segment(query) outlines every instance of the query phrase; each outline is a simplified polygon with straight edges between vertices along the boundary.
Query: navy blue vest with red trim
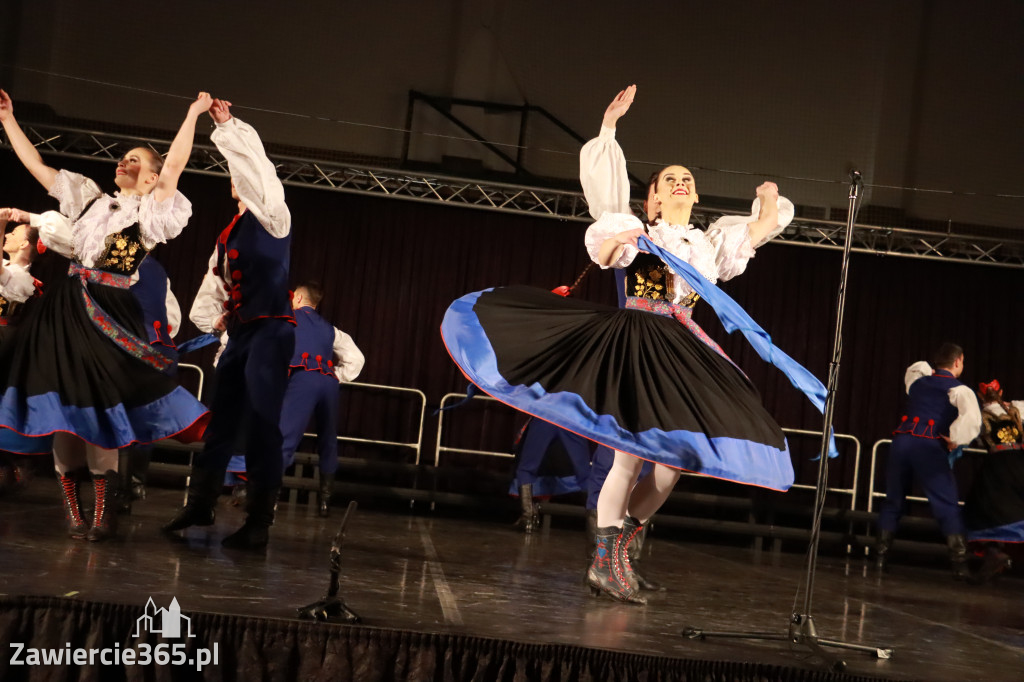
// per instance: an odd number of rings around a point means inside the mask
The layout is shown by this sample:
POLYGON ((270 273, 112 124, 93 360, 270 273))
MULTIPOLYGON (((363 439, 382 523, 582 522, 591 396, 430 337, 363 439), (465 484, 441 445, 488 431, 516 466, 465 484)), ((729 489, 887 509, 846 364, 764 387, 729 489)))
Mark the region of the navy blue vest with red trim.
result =
POLYGON ((249 210, 234 219, 217 240, 217 266, 214 273, 229 283, 229 299, 223 304, 231 321, 244 323, 263 318, 282 318, 294 322, 288 289, 291 234, 278 238, 273 237, 249 210), (220 269, 227 259, 228 272, 220 273, 220 269))
POLYGON ((138 301, 142 311, 150 345, 161 345, 170 348, 176 347, 171 335, 172 331, 167 319, 166 299, 169 282, 166 272, 160 263, 155 258, 146 257, 138 268, 139 280, 129 288, 138 301))
POLYGON ((311 307, 302 307, 294 311, 296 324, 295 335, 295 351, 289 366, 294 370, 316 371, 336 379, 333 362, 333 350, 335 335, 335 328, 326 321, 311 307))
POLYGON ((958 410, 949 401, 949 390, 963 384, 947 370, 938 368, 933 375, 920 378, 912 383, 909 390, 906 411, 900 424, 892 434, 897 435, 911 435, 924 438, 937 439, 942 435, 948 436, 950 426, 958 415, 958 410))

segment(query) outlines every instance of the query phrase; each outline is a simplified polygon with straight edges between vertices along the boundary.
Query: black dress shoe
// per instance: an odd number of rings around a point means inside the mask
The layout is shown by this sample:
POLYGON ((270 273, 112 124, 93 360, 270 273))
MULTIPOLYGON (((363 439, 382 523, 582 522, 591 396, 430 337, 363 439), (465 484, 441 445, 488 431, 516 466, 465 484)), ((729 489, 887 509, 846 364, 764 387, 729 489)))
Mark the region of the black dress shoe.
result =
POLYGON ((161 528, 165 532, 173 532, 183 530, 192 526, 209 526, 213 524, 215 519, 215 512, 212 506, 196 503, 189 501, 184 507, 180 509, 175 517, 161 528))

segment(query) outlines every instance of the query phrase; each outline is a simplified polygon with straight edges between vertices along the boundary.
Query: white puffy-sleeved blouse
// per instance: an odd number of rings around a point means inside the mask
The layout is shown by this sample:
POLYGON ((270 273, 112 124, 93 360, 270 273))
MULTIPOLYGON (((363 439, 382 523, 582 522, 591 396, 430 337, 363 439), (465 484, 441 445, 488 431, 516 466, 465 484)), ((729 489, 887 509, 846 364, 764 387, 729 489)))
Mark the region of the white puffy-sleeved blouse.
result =
MULTIPOLYGON (((580 180, 591 216, 596 220, 606 213, 630 213, 630 188, 625 157, 615 138, 615 129, 602 126, 599 136, 587 142, 581 150, 580 159, 580 180)), ((762 246, 782 232, 795 216, 795 205, 784 196, 780 196, 777 203, 778 213, 777 226, 758 243, 755 248, 762 246)), ((721 227, 738 223, 748 224, 757 220, 760 212, 760 200, 756 197, 752 204, 750 216, 733 215, 723 216, 716 222, 721 227)))
POLYGON ((142 196, 131 196, 118 193, 114 196, 104 194, 95 182, 77 173, 60 170, 48 194, 60 201, 60 211, 71 220, 67 222, 56 221, 40 226, 40 238, 47 247, 88 267, 95 267, 97 261, 106 251, 106 238, 138 222, 143 246, 149 250, 178 236, 187 224, 192 212, 191 203, 179 190, 170 197, 158 203, 152 193, 142 196), (95 199, 84 215, 84 208, 95 199))
MULTIPOLYGON (((659 219, 654 225, 648 226, 648 235, 652 242, 690 264, 712 283, 728 280, 742 273, 755 252, 749 241, 749 233, 746 222, 732 222, 721 224, 724 219, 714 222, 707 231, 691 226, 676 226, 659 219)), ((601 246, 606 240, 623 231, 643 227, 641 221, 633 215, 607 212, 588 228, 584 242, 593 261, 597 262, 601 246)), ((681 277, 672 277, 673 291, 669 301, 678 303, 694 292, 681 277)), ((601 267, 624 268, 630 265, 639 252, 638 248, 631 245, 625 245, 618 259, 610 265, 601 267)))

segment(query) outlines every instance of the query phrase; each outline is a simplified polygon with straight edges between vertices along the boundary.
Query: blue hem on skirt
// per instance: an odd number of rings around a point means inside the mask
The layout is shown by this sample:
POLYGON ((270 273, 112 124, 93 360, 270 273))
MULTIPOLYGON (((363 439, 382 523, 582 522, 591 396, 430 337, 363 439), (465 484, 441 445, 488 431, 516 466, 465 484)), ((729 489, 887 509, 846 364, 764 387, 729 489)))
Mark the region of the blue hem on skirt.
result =
POLYGON ((968 541, 976 541, 1009 542, 1024 543, 1024 519, 1013 523, 988 529, 974 530, 968 531, 967 536, 968 541))
POLYGON ((131 408, 118 405, 102 410, 92 407, 76 407, 62 404, 58 393, 54 392, 21 398, 17 387, 9 387, 0 400, 0 424, 8 425, 0 429, 0 450, 26 454, 37 454, 51 451, 52 436, 57 431, 69 432, 92 444, 105 449, 116 449, 138 443, 147 443, 171 437, 187 429, 208 412, 185 388, 177 387, 170 393, 148 404, 131 408))
POLYGON ((795 482, 788 442, 782 450, 765 444, 729 437, 710 438, 704 433, 679 430, 667 432, 657 428, 635 433, 622 428, 611 415, 597 415, 577 394, 569 392, 548 393, 540 384, 511 386, 499 372, 494 351, 473 309, 482 292, 475 292, 462 297, 451 304, 442 322, 441 331, 450 355, 469 380, 491 396, 515 408, 602 444, 647 460, 713 477, 785 491, 795 482))

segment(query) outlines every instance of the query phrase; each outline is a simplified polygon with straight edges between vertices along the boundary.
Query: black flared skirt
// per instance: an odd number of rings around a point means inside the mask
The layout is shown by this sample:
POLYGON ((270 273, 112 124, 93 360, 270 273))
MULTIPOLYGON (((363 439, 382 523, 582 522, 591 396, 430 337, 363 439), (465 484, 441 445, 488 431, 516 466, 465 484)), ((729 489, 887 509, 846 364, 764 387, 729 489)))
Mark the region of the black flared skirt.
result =
POLYGON ((753 385, 730 361, 675 318, 635 309, 618 309, 564 297, 539 289, 515 286, 478 292, 458 299, 447 311, 441 331, 451 356, 468 378, 485 392, 511 406, 620 451, 669 466, 744 483, 786 490, 794 480, 788 445, 781 429, 764 408, 753 385))
POLYGON ((1024 450, 1002 450, 985 455, 981 468, 973 483, 964 505, 964 515, 968 530, 968 538, 973 541, 1024 542, 1024 450))
POLYGON ((35 303, 0 349, 0 449, 29 453, 49 452, 52 434, 59 431, 71 433, 90 443, 110 449, 163 439, 188 429, 207 412, 204 406, 160 369, 164 359, 147 343, 140 306, 130 290, 91 282, 87 284, 77 277, 62 277, 47 284, 43 297, 35 303))

